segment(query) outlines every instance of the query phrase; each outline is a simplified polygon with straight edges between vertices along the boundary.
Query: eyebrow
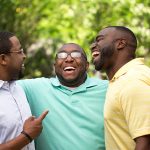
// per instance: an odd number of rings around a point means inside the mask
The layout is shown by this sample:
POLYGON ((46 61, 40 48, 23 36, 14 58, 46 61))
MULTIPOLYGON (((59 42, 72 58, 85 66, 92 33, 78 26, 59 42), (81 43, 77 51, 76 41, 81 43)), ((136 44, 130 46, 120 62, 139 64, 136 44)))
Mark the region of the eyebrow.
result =
POLYGON ((90 45, 90 49, 92 49, 96 47, 96 43, 94 42, 90 45))
POLYGON ((97 37, 96 35, 95 41, 100 37, 104 37, 104 35, 98 35, 97 37))

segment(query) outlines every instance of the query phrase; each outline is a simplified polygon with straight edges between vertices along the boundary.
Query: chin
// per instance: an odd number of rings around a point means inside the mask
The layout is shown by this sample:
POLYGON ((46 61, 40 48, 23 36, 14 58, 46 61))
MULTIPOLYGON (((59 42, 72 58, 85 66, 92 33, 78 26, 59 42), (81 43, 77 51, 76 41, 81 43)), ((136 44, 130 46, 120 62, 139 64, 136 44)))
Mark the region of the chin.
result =
POLYGON ((95 64, 95 70, 100 71, 103 69, 103 65, 99 63, 100 64, 95 64))
POLYGON ((99 63, 98 62, 96 63, 97 62, 94 63, 95 69, 96 70, 98 71, 99 69, 99 63))
POLYGON ((99 66, 95 66, 95 69, 96 71, 100 71, 101 69, 99 66))
POLYGON ((75 77, 73 76, 66 76, 58 74, 56 74, 59 80, 63 82, 71 82, 75 80, 75 77))
POLYGON ((69 83, 74 81, 76 78, 64 78, 64 81, 69 83))

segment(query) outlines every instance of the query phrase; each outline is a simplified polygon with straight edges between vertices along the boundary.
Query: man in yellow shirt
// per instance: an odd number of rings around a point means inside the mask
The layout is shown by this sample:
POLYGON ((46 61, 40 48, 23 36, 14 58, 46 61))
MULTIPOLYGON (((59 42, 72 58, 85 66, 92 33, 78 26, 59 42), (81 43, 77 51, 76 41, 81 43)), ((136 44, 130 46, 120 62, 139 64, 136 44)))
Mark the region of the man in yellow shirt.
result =
POLYGON ((137 41, 135 36, 133 32, 129 29, 125 27, 121 26, 109 26, 100 31, 91 47, 92 52, 93 60, 96 70, 105 70, 107 74, 110 81, 105 103, 104 112, 105 125, 106 147, 107 150, 150 150, 150 69, 146 66, 145 66, 142 58, 135 58, 135 53, 137 46, 137 41))

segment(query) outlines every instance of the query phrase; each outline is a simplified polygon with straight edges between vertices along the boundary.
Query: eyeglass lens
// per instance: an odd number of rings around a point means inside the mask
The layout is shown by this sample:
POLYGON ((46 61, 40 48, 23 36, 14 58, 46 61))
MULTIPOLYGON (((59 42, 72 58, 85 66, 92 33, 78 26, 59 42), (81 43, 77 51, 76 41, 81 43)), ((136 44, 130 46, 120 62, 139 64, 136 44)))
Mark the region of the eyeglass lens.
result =
POLYGON ((73 52, 69 53, 63 52, 61 52, 57 54, 57 58, 67 58, 69 54, 72 58, 80 58, 81 57, 81 53, 79 52, 73 52))

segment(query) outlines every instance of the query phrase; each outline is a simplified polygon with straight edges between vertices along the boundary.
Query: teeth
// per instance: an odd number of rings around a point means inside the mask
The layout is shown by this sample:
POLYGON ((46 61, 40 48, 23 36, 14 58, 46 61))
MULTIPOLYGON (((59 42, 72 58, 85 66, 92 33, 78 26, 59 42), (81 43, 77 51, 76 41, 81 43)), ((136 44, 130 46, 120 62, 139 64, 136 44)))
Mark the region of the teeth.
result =
POLYGON ((73 67, 66 67, 65 66, 64 71, 69 70, 75 70, 75 68, 73 67))
POLYGON ((100 53, 101 52, 95 51, 92 53, 93 58, 94 56, 98 56, 100 53))

